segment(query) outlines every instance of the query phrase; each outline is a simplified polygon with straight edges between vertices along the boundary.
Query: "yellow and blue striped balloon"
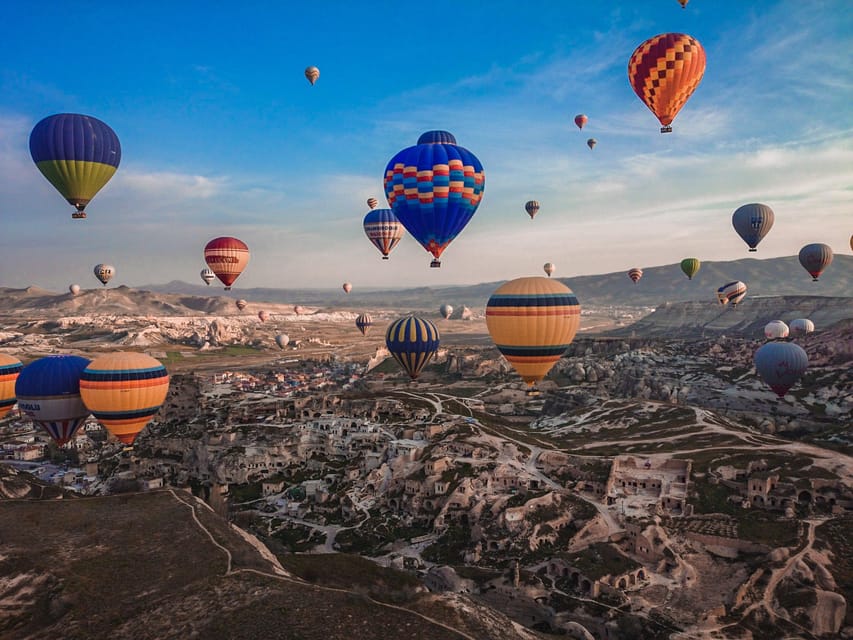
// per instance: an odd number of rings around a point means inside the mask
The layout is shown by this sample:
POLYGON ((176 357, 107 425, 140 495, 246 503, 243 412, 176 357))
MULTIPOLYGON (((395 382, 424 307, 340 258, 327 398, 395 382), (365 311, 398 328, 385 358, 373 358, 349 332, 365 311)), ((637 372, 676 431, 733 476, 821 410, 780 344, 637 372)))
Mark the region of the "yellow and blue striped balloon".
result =
POLYGON ((16 402, 15 385, 19 374, 23 368, 22 362, 16 358, 5 354, 0 353, 0 420, 7 415, 16 402))
POLYGON ((45 177, 77 211, 72 218, 86 218, 84 208, 115 173, 121 160, 121 147, 118 137, 108 125, 94 117, 78 114, 63 113, 49 116, 37 123, 31 133, 29 142, 32 159, 45 177))
POLYGON ((389 326, 386 332, 386 346, 396 361, 403 367, 413 380, 417 378, 421 370, 435 355, 439 346, 439 333, 435 325, 428 321, 414 316, 406 316, 395 321, 389 326))
POLYGON ((540 277, 523 277, 511 281, 498 288, 489 299, 486 309, 486 324, 493 341, 498 349, 529 386, 543 379, 572 342, 580 323, 580 306, 574 293, 559 281, 540 277))
POLYGON ((130 352, 117 352, 98 357, 84 370, 80 380, 80 392, 85 405, 105 428, 122 442, 131 445, 139 433, 162 406, 169 389, 169 376, 164 366, 157 360, 145 354, 130 352))

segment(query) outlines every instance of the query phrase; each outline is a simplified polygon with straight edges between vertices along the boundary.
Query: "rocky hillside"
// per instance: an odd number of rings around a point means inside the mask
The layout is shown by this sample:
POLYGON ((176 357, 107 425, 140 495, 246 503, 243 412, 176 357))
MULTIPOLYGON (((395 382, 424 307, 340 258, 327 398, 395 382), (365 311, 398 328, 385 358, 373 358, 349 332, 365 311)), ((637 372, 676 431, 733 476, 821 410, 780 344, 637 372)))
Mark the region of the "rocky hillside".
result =
POLYGON ((816 329, 823 330, 843 321, 853 318, 853 297, 793 296, 752 297, 748 295, 738 307, 723 306, 711 301, 696 302, 692 301, 665 303, 657 307, 655 311, 629 326, 610 331, 608 335, 650 337, 654 336, 695 338, 704 334, 721 334, 757 338, 762 338, 764 326, 770 321, 780 319, 787 323, 796 318, 809 318, 815 323, 816 329))

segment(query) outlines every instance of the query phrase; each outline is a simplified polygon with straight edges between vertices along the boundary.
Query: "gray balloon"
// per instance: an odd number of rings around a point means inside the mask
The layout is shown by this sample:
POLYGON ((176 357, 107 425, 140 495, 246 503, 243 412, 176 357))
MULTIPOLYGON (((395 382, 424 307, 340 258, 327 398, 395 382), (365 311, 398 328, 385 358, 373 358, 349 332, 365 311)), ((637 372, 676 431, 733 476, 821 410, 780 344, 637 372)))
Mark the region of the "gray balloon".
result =
POLYGON ((758 203, 749 203, 741 206, 733 213, 732 222, 734 229, 750 248, 749 252, 755 252, 758 244, 763 239, 773 226, 775 218, 774 212, 769 206, 758 203))

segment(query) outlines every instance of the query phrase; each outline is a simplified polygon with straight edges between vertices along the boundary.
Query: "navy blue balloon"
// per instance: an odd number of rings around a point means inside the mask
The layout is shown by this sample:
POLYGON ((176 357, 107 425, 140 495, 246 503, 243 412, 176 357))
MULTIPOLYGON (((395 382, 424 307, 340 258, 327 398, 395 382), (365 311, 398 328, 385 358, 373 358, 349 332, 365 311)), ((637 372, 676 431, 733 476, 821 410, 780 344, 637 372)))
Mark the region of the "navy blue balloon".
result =
POLYGON ((384 184, 386 196, 393 212, 403 225, 434 257, 431 266, 439 267, 442 252, 470 221, 481 201, 485 184, 484 168, 474 154, 457 144, 454 136, 447 131, 430 131, 421 135, 417 145, 402 150, 389 161, 385 171, 384 184))

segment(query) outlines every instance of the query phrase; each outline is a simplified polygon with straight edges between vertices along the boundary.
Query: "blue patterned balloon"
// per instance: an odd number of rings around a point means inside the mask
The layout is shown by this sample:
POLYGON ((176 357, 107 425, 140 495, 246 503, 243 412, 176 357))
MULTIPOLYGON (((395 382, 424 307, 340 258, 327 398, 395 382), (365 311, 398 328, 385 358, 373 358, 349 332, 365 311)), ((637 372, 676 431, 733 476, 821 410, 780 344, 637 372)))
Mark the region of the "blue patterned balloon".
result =
POLYGON ((434 257, 431 267, 440 267, 440 257, 443 251, 470 221, 481 201, 485 184, 485 176, 481 163, 470 151, 457 145, 453 135, 445 131, 431 131, 423 134, 416 145, 398 152, 389 162, 386 168, 384 180, 385 193, 392 211, 403 225, 434 257))
POLYGON ((431 360, 438 350, 440 340, 438 331, 434 324, 426 320, 413 316, 406 316, 395 321, 389 326, 386 332, 386 346, 393 357, 406 371, 412 379, 416 379, 424 366, 431 360))

